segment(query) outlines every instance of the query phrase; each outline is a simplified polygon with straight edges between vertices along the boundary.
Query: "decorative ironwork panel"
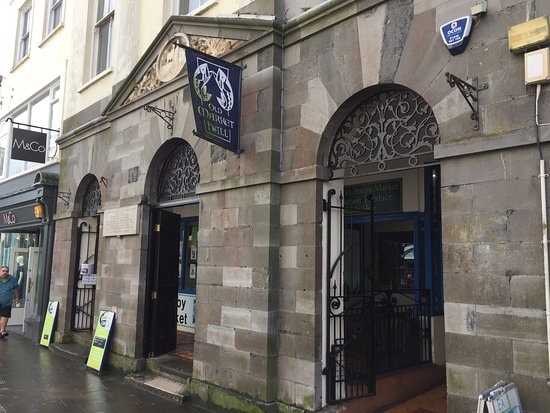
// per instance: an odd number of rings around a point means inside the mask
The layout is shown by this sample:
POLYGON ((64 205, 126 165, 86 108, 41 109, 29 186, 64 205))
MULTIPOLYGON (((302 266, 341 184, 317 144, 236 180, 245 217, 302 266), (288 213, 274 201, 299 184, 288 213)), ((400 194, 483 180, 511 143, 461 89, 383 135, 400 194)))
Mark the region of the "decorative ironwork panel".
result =
POLYGON ((194 151, 188 143, 184 143, 173 152, 163 165, 159 179, 158 192, 158 200, 169 200, 187 197, 194 194, 197 185, 199 181, 199 169, 198 160, 194 151))
POLYGON ((98 209, 101 204, 101 194, 98 180, 94 178, 88 185, 83 199, 82 216, 93 216, 97 214, 98 209))
POLYGON ((421 158, 427 156, 432 161, 434 145, 438 144, 440 139, 437 121, 429 105, 422 97, 411 91, 403 90, 394 90, 379 93, 362 102, 349 114, 340 127, 332 143, 329 160, 329 166, 330 170, 345 169, 352 177, 365 173, 365 166, 374 165, 378 172, 403 167, 409 167, 418 165, 421 158))

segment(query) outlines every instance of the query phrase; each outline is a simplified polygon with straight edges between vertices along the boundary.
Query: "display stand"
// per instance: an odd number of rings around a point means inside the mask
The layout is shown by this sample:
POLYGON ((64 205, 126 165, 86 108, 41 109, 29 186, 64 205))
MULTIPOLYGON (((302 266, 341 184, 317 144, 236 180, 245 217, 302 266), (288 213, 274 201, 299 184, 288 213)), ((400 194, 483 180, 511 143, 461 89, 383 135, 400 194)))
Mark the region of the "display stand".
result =
POLYGON ((49 347, 54 329, 56 318, 57 311, 58 307, 58 301, 49 301, 45 317, 42 334, 40 340, 40 344, 46 347, 49 347))
POLYGON ((504 381, 499 381, 494 386, 480 394, 478 400, 477 413, 521 413, 523 412, 517 388, 514 383, 508 383, 504 381))
POLYGON ((115 312, 102 310, 99 317, 89 354, 86 366, 95 370, 100 374, 101 374, 104 362, 109 346, 111 338, 112 330, 115 318, 115 312))

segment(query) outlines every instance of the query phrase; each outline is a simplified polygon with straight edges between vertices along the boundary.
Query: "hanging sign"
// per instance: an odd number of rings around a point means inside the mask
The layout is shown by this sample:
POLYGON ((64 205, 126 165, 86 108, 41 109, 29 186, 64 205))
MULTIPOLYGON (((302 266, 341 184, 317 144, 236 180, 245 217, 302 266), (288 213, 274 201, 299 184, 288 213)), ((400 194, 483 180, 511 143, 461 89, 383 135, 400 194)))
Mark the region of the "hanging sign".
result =
POLYGON ((115 312, 102 310, 100 314, 92 342, 87 362, 87 366, 101 373, 101 371, 110 341, 113 323, 114 324, 115 312))
POLYGON ((17 128, 13 128, 11 155, 11 159, 41 163, 45 163, 46 159, 46 147, 47 137, 45 133, 37 132, 29 130, 17 128))
POLYGON ((456 55, 462 53, 465 49, 470 38, 472 26, 472 16, 465 16, 443 24, 440 28, 440 33, 445 44, 451 54, 456 55))
POLYGON ((191 48, 185 47, 190 91, 196 126, 196 135, 224 148, 236 153, 240 152, 239 144, 241 67, 229 63, 191 48))
POLYGON ((45 318, 43 329, 41 337, 40 344, 48 348, 51 340, 55 323, 58 305, 58 301, 49 301, 46 313, 45 318))

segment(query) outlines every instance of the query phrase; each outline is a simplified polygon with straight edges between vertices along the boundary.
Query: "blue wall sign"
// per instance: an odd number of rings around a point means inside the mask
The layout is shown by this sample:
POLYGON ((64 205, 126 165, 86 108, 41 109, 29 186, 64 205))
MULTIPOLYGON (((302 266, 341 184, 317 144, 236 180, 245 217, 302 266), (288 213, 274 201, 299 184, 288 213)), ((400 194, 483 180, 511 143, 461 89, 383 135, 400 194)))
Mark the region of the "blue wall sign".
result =
POLYGON ((234 65, 191 48, 185 47, 190 91, 197 131, 194 132, 198 136, 236 153, 240 153, 239 144, 241 67, 234 65))
POLYGON ((447 48, 452 55, 456 55, 462 53, 465 49, 470 38, 473 20, 471 16, 465 16, 444 24, 440 28, 440 33, 447 48))

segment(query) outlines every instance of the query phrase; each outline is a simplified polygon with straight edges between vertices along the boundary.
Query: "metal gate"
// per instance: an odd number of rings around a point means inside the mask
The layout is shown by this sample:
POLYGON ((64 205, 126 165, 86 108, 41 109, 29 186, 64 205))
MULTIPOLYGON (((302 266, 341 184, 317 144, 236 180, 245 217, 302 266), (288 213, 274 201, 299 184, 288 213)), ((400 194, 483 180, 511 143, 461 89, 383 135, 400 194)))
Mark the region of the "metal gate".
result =
POLYGON ((96 282, 95 275, 97 272, 97 260, 99 237, 98 233, 99 229, 100 218, 98 214, 98 209, 101 204, 101 193, 98 180, 92 175, 88 180, 88 184, 85 191, 82 203, 82 218, 77 230, 77 250, 75 267, 74 272, 74 286, 71 319, 71 326, 73 331, 91 331, 93 328, 96 282), (82 270, 82 264, 87 264, 87 269, 92 272, 85 274, 82 270))
MULTIPOLYGON (((77 248, 79 257, 83 255, 86 258, 81 262, 77 262, 75 270, 75 283, 73 297, 72 328, 75 331, 91 331, 93 326, 95 299, 95 292, 96 288, 94 275, 90 274, 86 276, 81 273, 81 264, 92 264, 90 268, 95 272, 95 264, 96 260, 98 239, 97 230, 93 230, 87 222, 82 222, 77 231, 77 248)), ((98 223, 99 217, 95 217, 98 223)))
POLYGON ((327 294, 326 313, 326 358, 323 372, 326 376, 327 402, 332 403, 343 400, 376 395, 376 374, 404 368, 431 361, 431 322, 428 290, 410 289, 376 290, 375 252, 374 199, 369 195, 369 210, 345 210, 342 194, 333 206, 334 189, 330 189, 322 206, 327 215, 327 234, 328 246, 326 254, 327 294), (370 216, 370 234, 353 237, 349 236, 349 227, 343 218, 350 213, 370 216), (368 250, 369 266, 365 265, 368 250))

